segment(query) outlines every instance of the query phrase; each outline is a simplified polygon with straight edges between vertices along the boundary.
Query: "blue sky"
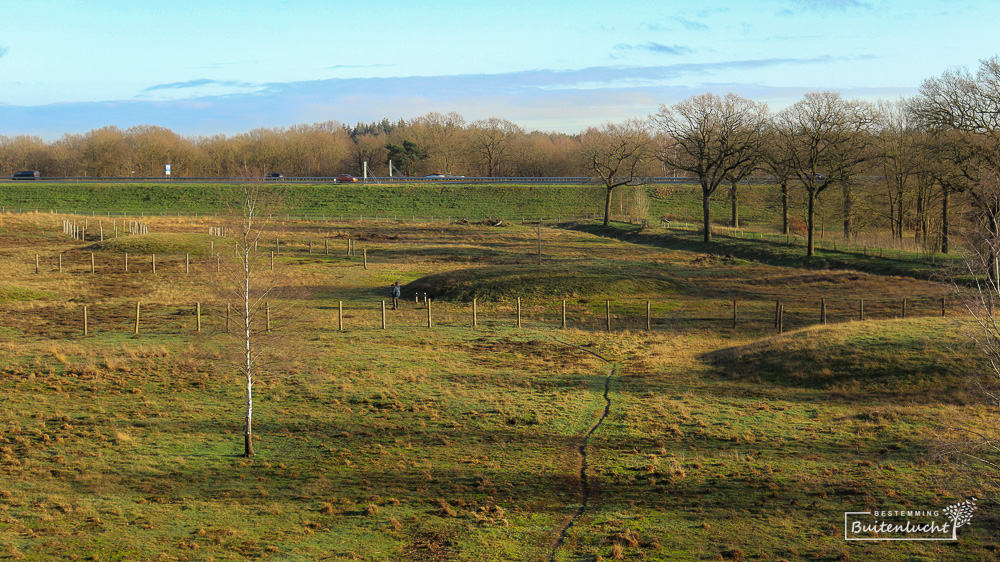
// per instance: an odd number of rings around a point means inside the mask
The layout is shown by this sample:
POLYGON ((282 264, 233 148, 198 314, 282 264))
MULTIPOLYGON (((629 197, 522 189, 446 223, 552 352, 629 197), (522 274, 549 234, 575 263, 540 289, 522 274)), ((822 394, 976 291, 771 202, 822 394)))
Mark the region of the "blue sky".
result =
POLYGON ((240 133, 257 127, 279 127, 332 120, 348 123, 416 117, 431 112, 459 112, 468 121, 497 115, 536 130, 576 132, 589 126, 652 114, 660 103, 671 104, 695 94, 735 92, 781 109, 811 90, 837 90, 847 97, 892 99, 914 94, 922 81, 953 67, 976 68, 978 61, 1000 53, 994 27, 1000 19, 1000 3, 993 0, 914 0, 572 1, 517 0, 488 2, 411 0, 378 2, 225 0, 3 0, 4 24, 0 30, 0 135, 33 134, 49 140, 103 126, 161 125, 187 136, 240 133))

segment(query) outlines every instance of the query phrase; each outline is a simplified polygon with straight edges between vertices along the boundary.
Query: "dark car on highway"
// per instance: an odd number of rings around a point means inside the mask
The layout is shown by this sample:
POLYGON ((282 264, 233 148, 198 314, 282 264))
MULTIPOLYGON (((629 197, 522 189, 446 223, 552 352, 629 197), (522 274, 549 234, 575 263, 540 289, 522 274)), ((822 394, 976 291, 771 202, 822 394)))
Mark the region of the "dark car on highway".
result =
POLYGON ((39 179, 40 175, 39 171, 18 171, 11 176, 11 180, 34 180, 39 179))

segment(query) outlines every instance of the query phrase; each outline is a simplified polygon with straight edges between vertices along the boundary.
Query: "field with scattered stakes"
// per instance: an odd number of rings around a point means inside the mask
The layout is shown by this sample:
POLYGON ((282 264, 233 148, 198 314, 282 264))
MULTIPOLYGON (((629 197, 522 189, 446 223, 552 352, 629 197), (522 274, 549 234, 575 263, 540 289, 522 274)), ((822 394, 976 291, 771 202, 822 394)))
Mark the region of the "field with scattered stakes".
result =
POLYGON ((215 216, 8 211, 0 215, 0 553, 3 559, 160 560, 997 560, 1000 556, 997 517, 986 502, 951 542, 845 542, 844 512, 877 509, 938 509, 970 499, 975 490, 962 472, 934 453, 954 426, 994 431, 995 414, 971 382, 984 360, 969 342, 975 324, 946 278, 953 261, 900 249, 821 247, 815 260, 805 260, 794 240, 770 232, 720 229, 710 252, 695 228, 665 221, 600 223, 568 212, 542 221, 404 217, 274 214, 254 250, 281 282, 255 321, 269 336, 253 404, 255 456, 243 457, 245 402, 233 308, 218 289, 233 248, 232 230, 215 216), (397 280, 403 288, 398 309, 392 310, 389 288, 397 280))

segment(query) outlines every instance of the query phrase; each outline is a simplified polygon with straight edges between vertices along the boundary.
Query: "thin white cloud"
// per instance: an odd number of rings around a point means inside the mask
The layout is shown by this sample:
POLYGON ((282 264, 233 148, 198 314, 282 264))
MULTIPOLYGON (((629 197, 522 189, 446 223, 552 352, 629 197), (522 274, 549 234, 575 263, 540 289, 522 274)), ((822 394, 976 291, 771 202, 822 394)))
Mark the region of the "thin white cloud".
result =
POLYGON ((705 31, 709 30, 709 26, 701 22, 695 21, 680 17, 674 17, 673 20, 681 24, 686 30, 691 31, 705 31))
POLYGON ((144 89, 143 92, 151 92, 161 90, 173 90, 193 88, 200 88, 206 86, 229 86, 252 87, 252 84, 235 81, 222 81, 207 79, 195 79, 183 82, 178 82, 155 85, 144 89))
POLYGON ((656 42, 649 42, 642 44, 627 44, 621 43, 614 46, 614 49, 618 51, 643 51, 659 55, 683 55, 693 53, 693 49, 680 45, 667 45, 656 42))
POLYGON ((838 10, 843 11, 854 8, 869 9, 873 6, 868 2, 857 0, 794 0, 795 4, 809 10, 838 10))

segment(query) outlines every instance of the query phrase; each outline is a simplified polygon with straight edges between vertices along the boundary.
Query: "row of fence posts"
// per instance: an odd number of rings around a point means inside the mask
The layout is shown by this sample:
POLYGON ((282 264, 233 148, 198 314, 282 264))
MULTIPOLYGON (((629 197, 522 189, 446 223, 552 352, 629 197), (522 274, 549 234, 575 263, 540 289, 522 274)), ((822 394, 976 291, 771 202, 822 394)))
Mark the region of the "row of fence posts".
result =
MULTIPOLYGON (((78 224, 76 220, 63 219, 63 233, 70 236, 75 240, 85 241, 86 233, 89 228, 89 221, 85 220, 83 225, 78 224)), ((127 228, 127 232, 132 235, 141 234, 148 234, 149 230, 147 225, 140 221, 123 221, 123 229, 127 228)), ((103 222, 98 220, 99 241, 104 241, 104 235, 103 222)), ((113 220, 114 233, 114 237, 117 238, 119 233, 117 220, 113 220)))
MULTIPOLYGON (((216 259, 216 271, 221 271, 221 255, 215 252, 214 241, 212 241, 210 247, 210 255, 214 255, 216 259)), ((270 251, 270 269, 274 270, 274 256, 280 253, 280 240, 275 240, 275 251, 270 251)), ((354 240, 348 238, 347 243, 348 248, 347 255, 352 257, 356 255, 354 246, 354 240)), ((128 272, 129 260, 129 255, 126 251, 123 255, 123 272, 128 272)), ((41 267, 41 259, 39 254, 35 254, 35 274, 39 274, 41 267)), ((91 273, 96 273, 96 267, 95 254, 91 251, 90 258, 91 273)), ((151 272, 156 273, 156 254, 150 254, 151 272)), ((368 270, 367 248, 362 249, 363 265, 364 269, 368 270)), ((190 254, 185 252, 185 273, 190 273, 190 254)), ((58 272, 63 274, 63 255, 61 252, 58 256, 58 272)), ((325 241, 325 250, 327 255, 329 255, 329 248, 328 241, 325 241)), ((309 241, 309 253, 312 255, 313 242, 309 241)))
MULTIPOLYGON (((136 301, 133 328, 133 333, 137 336, 140 332, 141 301, 136 301)), ((202 332, 202 325, 201 302, 195 304, 196 329, 197 334, 202 332)), ((89 310, 87 305, 83 305, 83 333, 85 336, 89 335, 89 310)), ((265 332, 271 332, 271 313, 269 303, 265 303, 265 332)), ((231 319, 231 304, 227 303, 226 308, 226 331, 230 331, 231 319)))
MULTIPOLYGON (((420 304, 422 299, 426 309, 426 328, 433 328, 432 301, 425 292, 415 295, 415 303, 420 304)), ((774 313, 774 328, 779 333, 784 333, 784 304, 776 299, 774 313)), ((611 300, 606 300, 605 315, 605 331, 612 331, 612 315, 611 300)), ((828 321, 826 299, 821 297, 819 317, 820 325, 826 325, 828 321)), ((645 326, 647 331, 652 331, 651 300, 646 300, 645 326)), ((516 314, 515 325, 518 329, 522 328, 522 312, 521 297, 516 299, 516 314)), ((343 301, 338 301, 338 331, 345 331, 343 301)), ((477 327, 479 322, 478 307, 478 299, 472 299, 472 328, 477 327)), ((134 319, 134 334, 139 335, 141 303, 137 300, 134 319)), ((567 329, 567 301, 562 299, 560 329, 567 329)), ((196 329, 198 333, 202 333, 201 302, 195 305, 196 329)), ((89 336, 89 326, 88 305, 83 305, 83 334, 89 336)), ((738 325, 738 301, 734 299, 732 303, 732 328, 736 329, 738 325)), ((265 303, 265 331, 271 332, 271 313, 269 303, 265 303)), ((381 330, 387 329, 386 302, 381 300, 381 330)), ((865 320, 865 299, 859 299, 859 320, 865 320)), ((226 304, 226 332, 230 330, 230 320, 231 304, 226 304)), ((905 319, 907 314, 907 298, 902 298, 901 318, 905 319)), ((942 297, 940 301, 942 317, 946 316, 946 298, 942 297)))
MULTIPOLYGON (((781 334, 784 330, 784 304, 779 301, 775 301, 775 310, 774 327, 781 334)), ((822 326, 828 324, 828 311, 825 297, 820 299, 820 308, 819 321, 822 326)), ((861 322, 865 320, 865 298, 860 298, 858 304, 858 318, 861 322)), ((732 325, 735 329, 737 325, 737 300, 732 300, 732 325)), ((902 298, 901 303, 900 318, 905 319, 907 315, 908 298, 902 298)), ((942 317, 946 316, 947 302, 946 297, 940 297, 940 311, 942 317)))

